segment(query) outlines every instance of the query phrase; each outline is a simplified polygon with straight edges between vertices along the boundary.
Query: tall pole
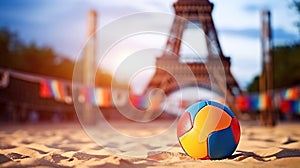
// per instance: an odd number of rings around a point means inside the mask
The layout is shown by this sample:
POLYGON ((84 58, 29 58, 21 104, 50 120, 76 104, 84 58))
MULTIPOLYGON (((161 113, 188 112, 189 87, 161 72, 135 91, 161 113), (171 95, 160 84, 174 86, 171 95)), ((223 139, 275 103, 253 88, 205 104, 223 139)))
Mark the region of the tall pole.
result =
MULTIPOLYGON (((88 39, 85 49, 83 64, 83 82, 86 87, 91 88, 94 86, 94 82, 96 71, 96 44, 97 40, 96 37, 97 17, 97 12, 94 10, 90 10, 88 14, 88 29, 87 33, 88 39)), ((91 102, 86 102, 84 105, 83 116, 83 120, 85 123, 90 125, 95 124, 96 120, 93 108, 91 102)))
POLYGON ((97 14, 95 10, 90 10, 88 16, 88 30, 87 35, 88 41, 85 47, 84 64, 84 71, 85 73, 83 75, 83 83, 88 86, 92 86, 93 84, 95 75, 94 75, 96 68, 95 60, 96 56, 96 32, 97 18, 97 14))
MULTIPOLYGON (((262 58, 262 73, 260 79, 260 92, 268 95, 269 96, 274 96, 272 95, 273 85, 273 71, 272 44, 271 22, 271 19, 270 21, 271 15, 270 11, 264 9, 261 13, 261 24, 262 22, 261 31, 261 36, 262 58)), ((271 106, 266 108, 267 109, 262 109, 260 118, 263 125, 269 126, 273 126, 276 124, 275 121, 276 116, 275 116, 272 103, 271 101, 271 106)))

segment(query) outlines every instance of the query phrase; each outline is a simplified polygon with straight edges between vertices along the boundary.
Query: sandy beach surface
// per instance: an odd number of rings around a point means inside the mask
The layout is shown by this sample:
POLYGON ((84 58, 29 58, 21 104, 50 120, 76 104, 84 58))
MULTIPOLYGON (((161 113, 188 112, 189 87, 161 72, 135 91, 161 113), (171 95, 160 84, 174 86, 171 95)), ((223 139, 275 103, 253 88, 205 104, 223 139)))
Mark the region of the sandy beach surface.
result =
MULTIPOLYGON (((184 154, 178 143, 171 147, 165 150, 151 148, 151 145, 137 144, 128 150, 150 149, 148 155, 139 157, 134 157, 112 153, 105 148, 93 141, 87 134, 79 123, 75 122, 69 123, 53 123, 17 124, 0 124, 0 167, 106 167, 110 168, 115 167, 126 167, 130 168, 135 167, 149 168, 156 167, 210 167, 208 168, 242 167, 246 168, 251 167, 300 167, 300 123, 280 123, 276 127, 270 128, 262 127, 256 122, 241 122, 242 133, 240 142, 235 153, 229 158, 221 160, 195 160, 184 154)), ((147 126, 141 130, 134 128, 125 122, 120 122, 113 121, 118 126, 128 133, 144 135, 143 133, 154 133, 153 131, 165 130, 166 125, 166 121, 159 121, 155 123, 157 129, 147 129, 147 126)), ((130 144, 130 138, 126 139, 116 139, 112 145, 113 147, 117 148, 124 144, 130 144)), ((103 135, 110 134, 107 130, 100 130, 103 135)), ((165 140, 161 138, 161 143, 165 140)))

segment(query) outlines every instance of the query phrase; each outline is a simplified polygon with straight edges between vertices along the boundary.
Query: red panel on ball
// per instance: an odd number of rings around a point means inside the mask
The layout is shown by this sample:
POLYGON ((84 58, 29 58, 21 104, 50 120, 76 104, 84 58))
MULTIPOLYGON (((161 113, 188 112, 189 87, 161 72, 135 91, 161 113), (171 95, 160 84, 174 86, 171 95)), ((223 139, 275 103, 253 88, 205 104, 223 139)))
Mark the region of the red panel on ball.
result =
POLYGON ((180 137, 190 130, 192 129, 193 125, 191 119, 190 113, 188 112, 184 112, 182 116, 179 120, 177 126, 177 136, 180 137))
POLYGON ((233 118, 231 123, 231 127, 234 137, 234 141, 235 139, 236 144, 238 144, 240 139, 240 126, 238 121, 237 118, 233 118))

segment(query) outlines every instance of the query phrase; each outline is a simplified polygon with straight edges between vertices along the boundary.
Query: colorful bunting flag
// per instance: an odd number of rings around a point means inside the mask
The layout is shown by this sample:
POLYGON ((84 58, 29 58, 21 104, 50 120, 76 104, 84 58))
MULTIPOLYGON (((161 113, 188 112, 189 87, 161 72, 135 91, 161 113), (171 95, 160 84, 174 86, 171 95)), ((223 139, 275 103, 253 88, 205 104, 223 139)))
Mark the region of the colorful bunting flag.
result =
POLYGON ((39 93, 42 98, 52 98, 53 96, 52 90, 51 87, 51 81, 47 80, 43 80, 42 82, 41 80, 40 87, 40 91, 39 93))
POLYGON ((102 107, 110 107, 111 105, 111 94, 109 89, 105 88, 96 88, 94 91, 94 95, 95 105, 102 107))
POLYGON ((128 97, 130 98, 130 103, 131 101, 132 105, 138 109, 143 110, 147 109, 148 103, 147 96, 143 95, 138 95, 132 94, 128 97))
POLYGON ((259 95, 259 99, 258 110, 266 110, 270 108, 271 108, 271 100, 272 102, 271 97, 270 95, 266 93, 263 93, 259 95))
POLYGON ((237 108, 238 108, 243 111, 246 111, 250 109, 250 100, 248 96, 244 95, 238 95, 236 98, 236 104, 237 108))
POLYGON ((283 114, 288 113, 291 111, 291 105, 289 101, 287 100, 283 100, 282 102, 281 100, 281 105, 280 110, 283 114))
POLYGON ((293 87, 294 88, 289 88, 283 91, 282 92, 282 97, 287 100, 295 100, 299 99, 299 95, 298 94, 299 92, 297 88, 293 87))
POLYGON ((52 80, 51 83, 51 88, 55 99, 59 101, 64 101, 65 99, 65 87, 63 83, 56 80, 52 80))

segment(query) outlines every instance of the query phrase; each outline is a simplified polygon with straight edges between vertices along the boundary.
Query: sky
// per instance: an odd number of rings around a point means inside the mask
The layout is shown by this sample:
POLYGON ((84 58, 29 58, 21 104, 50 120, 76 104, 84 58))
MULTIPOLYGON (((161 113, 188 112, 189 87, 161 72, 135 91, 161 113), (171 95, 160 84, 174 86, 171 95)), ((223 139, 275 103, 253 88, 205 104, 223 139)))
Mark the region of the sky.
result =
MULTIPOLYGON (((95 9, 98 13, 98 26, 100 30, 118 19, 134 14, 144 12, 158 12, 173 15, 174 13, 172 5, 176 0, 140 0, 136 1, 124 0, 112 0, 108 1, 90 0, 21 0, 0 0, 0 27, 6 27, 18 34, 21 39, 27 43, 35 43, 40 46, 47 46, 51 47, 59 54, 74 60, 81 54, 83 48, 87 41, 87 14, 90 9, 95 9)), ((282 0, 278 1, 270 0, 210 0, 214 3, 213 18, 224 55, 231 57, 231 70, 241 87, 244 89, 261 70, 260 26, 260 10, 267 9, 271 11, 271 21, 274 45, 290 44, 300 39, 295 23, 299 17, 294 9, 291 8, 292 0, 282 0)), ((164 45, 164 41, 158 36, 159 45, 164 45)), ((150 62, 154 63, 152 58, 150 62)), ((118 66, 116 64, 111 66, 118 66)))

